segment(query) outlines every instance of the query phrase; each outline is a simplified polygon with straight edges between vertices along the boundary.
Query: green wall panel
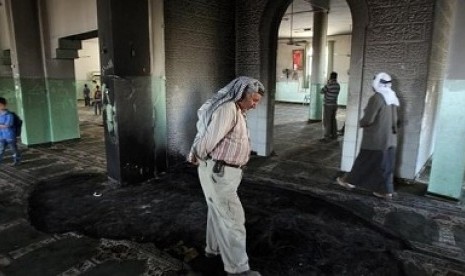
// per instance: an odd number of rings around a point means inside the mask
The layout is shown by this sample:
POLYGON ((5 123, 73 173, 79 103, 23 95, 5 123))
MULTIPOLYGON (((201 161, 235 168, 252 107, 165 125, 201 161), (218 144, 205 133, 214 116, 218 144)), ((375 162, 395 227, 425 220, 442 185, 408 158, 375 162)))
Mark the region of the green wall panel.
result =
POLYGON ((8 109, 12 111, 17 112, 17 106, 16 93, 14 87, 14 81, 12 77, 0 77, 0 96, 5 98, 7 100, 8 104, 8 109))
POLYGON ((281 82, 277 82, 276 84, 276 88, 275 101, 285 102, 298 103, 303 103, 305 95, 309 93, 309 89, 304 89, 299 87, 299 82, 295 81, 283 81, 281 82))
POLYGON ((44 79, 40 78, 35 79, 33 78, 22 78, 18 86, 19 92, 17 95, 19 95, 18 102, 18 110, 23 117, 23 130, 22 141, 24 144, 31 145, 50 142, 49 110, 46 87, 44 79))
POLYGON ((50 114, 50 118, 51 142, 55 142, 78 138, 80 137, 79 126, 79 119, 77 109, 77 105, 75 83, 73 80, 65 80, 49 79, 48 82, 50 114))
POLYGON ((323 96, 320 92, 322 88, 323 88, 325 84, 311 84, 310 89, 310 95, 309 116, 309 120, 322 120, 323 96))
POLYGON ((70 80, 47 80, 47 83, 41 78, 22 78, 18 80, 17 88, 15 92, 14 81, 12 78, 0 78, 0 95, 8 100, 9 104, 9 109, 15 112, 23 118, 23 130, 21 140, 23 144, 32 145, 55 142, 72 139, 80 137, 79 126, 79 122, 74 81, 70 80))
POLYGON ((154 110, 153 114, 154 118, 154 128, 155 150, 155 155, 157 168, 160 172, 166 170, 167 164, 166 162, 167 158, 167 130, 166 95, 166 80, 162 77, 152 77, 152 99, 154 110))
POLYGON ((446 80, 444 84, 443 91, 440 97, 439 109, 437 119, 437 126, 435 147, 433 156, 432 167, 428 192, 456 199, 460 198, 464 181, 465 169, 465 113, 463 109, 465 105, 465 80, 446 80))

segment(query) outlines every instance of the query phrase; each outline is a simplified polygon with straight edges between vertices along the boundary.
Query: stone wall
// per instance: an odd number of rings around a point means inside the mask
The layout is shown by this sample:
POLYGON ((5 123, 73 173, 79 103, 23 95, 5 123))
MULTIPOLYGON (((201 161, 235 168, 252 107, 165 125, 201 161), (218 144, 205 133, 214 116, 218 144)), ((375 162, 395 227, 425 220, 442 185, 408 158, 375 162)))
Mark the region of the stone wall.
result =
MULTIPOLYGON (((348 99, 355 107, 350 110, 348 126, 354 126, 345 137, 343 162, 347 170, 349 162, 356 157, 356 144, 360 142, 361 135, 357 134, 356 123, 363 114, 362 110, 368 99, 372 95, 371 82, 376 72, 385 71, 391 74, 395 80, 394 88, 398 93, 401 100, 401 116, 403 125, 400 140, 397 176, 405 178, 413 178, 416 172, 422 119, 425 109, 425 100, 427 87, 430 45, 433 26, 434 0, 413 0, 391 1, 365 0, 369 11, 362 11, 364 4, 359 1, 348 0, 354 22, 354 40, 364 42, 359 36, 366 27, 360 23, 363 12, 368 13, 369 19, 366 30, 365 44, 353 45, 366 53, 360 58, 352 52, 350 93, 354 95, 348 99), (359 80, 358 69, 354 67, 363 68, 363 78, 359 80)), ((272 81, 268 70, 275 70, 274 48, 276 31, 285 9, 291 1, 285 0, 280 1, 262 0, 249 1, 239 0, 237 4, 237 42, 237 69, 240 74, 247 74, 260 77, 265 83, 270 84, 269 91, 273 93, 272 81)), ((257 140, 266 144, 266 152, 273 142, 269 139, 272 134, 270 127, 270 117, 272 117, 272 99, 269 99, 263 112, 258 112, 256 125, 264 127, 264 134, 252 134, 252 141, 257 140)))
POLYGON ((397 93, 401 101, 400 116, 402 125, 399 142, 398 167, 397 175, 404 178, 413 178, 417 172, 417 160, 419 152, 421 125, 425 109, 425 100, 427 87, 430 47, 430 42, 432 37, 434 6, 435 0, 420 0, 386 1, 368 0, 370 21, 368 27, 366 41, 366 51, 364 69, 364 84, 362 101, 364 105, 372 93, 370 87, 374 74, 381 71, 389 72, 394 80, 393 88, 397 93))
POLYGON ((248 122, 253 150, 258 152, 259 155, 267 155, 271 153, 272 149, 273 123, 275 86, 275 78, 270 77, 269 71, 276 71, 276 63, 277 39, 279 25, 286 9, 291 2, 290 0, 277 1, 267 0, 238 0, 236 3, 236 28, 237 48, 236 63, 238 75, 246 75, 254 77, 260 80, 265 85, 266 93, 257 109, 248 114, 248 122), (274 37, 274 42, 270 43, 273 39, 274 37))
POLYGON ((165 2, 166 69, 167 121, 168 151, 171 165, 184 161, 196 132, 195 124, 197 119, 196 112, 203 102, 209 98, 212 94, 225 85, 235 77, 235 34, 234 1, 224 0, 213 1, 205 0, 190 1, 186 0, 171 0, 165 2))
POLYGON ((429 64, 429 71, 428 75, 424 114, 422 122, 420 138, 420 144, 416 171, 421 170, 423 166, 431 156, 433 150, 433 146, 435 135, 434 131, 435 127, 438 99, 438 95, 442 93, 444 81, 445 68, 447 64, 447 58, 451 25, 450 21, 453 15, 453 8, 454 1, 438 1, 435 7, 434 26, 429 64))
MULTIPOLYGON (((235 75, 248 75, 260 79, 267 88, 266 96, 257 109, 248 115, 253 149, 261 155, 271 154, 272 147, 275 77, 276 57, 277 33, 280 21, 291 0, 238 0, 233 4, 225 0, 217 2, 204 0, 200 1, 175 0, 165 2, 166 34, 167 103, 169 151, 171 155, 186 154, 195 132, 195 111, 211 94, 235 75)), ((357 121, 363 114, 363 108, 372 93, 371 82, 375 72, 386 71, 394 77, 394 88, 398 93, 401 103, 400 113, 402 122, 400 137, 397 176, 404 178, 413 178, 423 164, 430 148, 432 114, 435 105, 427 91, 432 84, 428 74, 431 62, 430 57, 435 8, 435 0, 408 0, 390 1, 368 0, 364 1, 348 0, 354 22, 354 39, 357 43, 352 50, 349 103, 354 106, 349 110, 343 157, 343 169, 348 169, 356 155, 361 136, 357 127, 357 121), (420 152, 420 139, 423 147, 420 152)))

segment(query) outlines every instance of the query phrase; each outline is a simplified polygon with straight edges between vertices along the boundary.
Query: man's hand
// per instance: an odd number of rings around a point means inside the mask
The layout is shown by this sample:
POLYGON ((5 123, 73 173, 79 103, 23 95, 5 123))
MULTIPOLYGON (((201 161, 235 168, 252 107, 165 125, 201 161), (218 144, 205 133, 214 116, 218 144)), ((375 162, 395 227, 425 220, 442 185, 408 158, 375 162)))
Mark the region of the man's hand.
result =
POLYGON ((196 165, 200 165, 199 164, 198 158, 195 155, 194 153, 190 152, 187 158, 187 161, 192 164, 198 166, 196 165))
POLYGON ((9 127, 6 125, 0 125, 0 129, 4 129, 9 127))

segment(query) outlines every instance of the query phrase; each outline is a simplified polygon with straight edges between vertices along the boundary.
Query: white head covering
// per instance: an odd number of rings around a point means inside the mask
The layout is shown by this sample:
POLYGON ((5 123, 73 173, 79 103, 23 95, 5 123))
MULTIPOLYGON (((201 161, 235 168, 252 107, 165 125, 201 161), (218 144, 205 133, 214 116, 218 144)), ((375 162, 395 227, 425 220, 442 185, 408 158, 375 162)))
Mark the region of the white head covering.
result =
POLYGON ((255 79, 248 77, 244 76, 240 76, 232 81, 224 87, 218 91, 215 95, 204 103, 197 112, 198 116, 197 129, 197 135, 194 141, 194 146, 199 138, 204 135, 211 120, 212 114, 222 105, 227 102, 231 101, 235 102, 239 101, 242 97, 243 93, 249 91, 258 92, 259 90, 264 93, 265 89, 262 83, 255 79))
POLYGON ((392 105, 399 106, 399 100, 395 92, 391 89, 392 83, 392 79, 390 75, 384 72, 381 72, 376 75, 373 81, 372 86, 375 91, 376 92, 382 95, 387 105, 392 105))

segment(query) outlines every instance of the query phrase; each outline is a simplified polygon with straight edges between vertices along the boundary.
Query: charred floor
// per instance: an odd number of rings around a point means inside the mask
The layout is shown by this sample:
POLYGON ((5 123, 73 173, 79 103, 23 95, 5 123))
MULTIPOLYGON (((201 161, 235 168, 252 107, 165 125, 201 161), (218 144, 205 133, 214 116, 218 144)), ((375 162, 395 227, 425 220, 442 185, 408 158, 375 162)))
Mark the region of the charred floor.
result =
MULTIPOLYGON (((108 182, 105 173, 105 158, 100 117, 95 117, 89 110, 81 109, 81 140, 39 147, 23 149, 24 162, 16 168, 3 163, 0 168, 0 207, 0 272, 9 275, 224 275, 221 260, 203 258, 206 207, 195 169, 182 163, 158 179, 130 187, 115 187, 108 182)), ((397 195, 391 202, 372 197, 370 191, 341 189, 333 180, 340 174, 338 169, 341 156, 341 139, 321 144, 321 125, 295 119, 306 110, 304 105, 276 105, 275 154, 270 157, 253 157, 238 192, 246 212, 247 244, 251 265, 266 275, 465 275, 465 223, 464 206, 424 196, 426 185, 419 183, 404 183, 399 179, 396 184, 397 195)))

